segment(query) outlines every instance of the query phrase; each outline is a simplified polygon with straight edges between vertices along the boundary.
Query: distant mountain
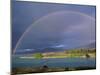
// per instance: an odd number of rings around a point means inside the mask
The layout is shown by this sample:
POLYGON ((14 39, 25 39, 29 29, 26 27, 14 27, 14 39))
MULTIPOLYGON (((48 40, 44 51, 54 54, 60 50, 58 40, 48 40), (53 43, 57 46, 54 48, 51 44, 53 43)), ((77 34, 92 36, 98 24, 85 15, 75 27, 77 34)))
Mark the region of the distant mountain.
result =
POLYGON ((92 43, 86 46, 88 48, 95 48, 96 46, 96 42, 95 42, 93 43, 92 43))
MULTIPOLYGON (((20 51, 17 50, 16 54, 29 54, 37 53, 41 52, 39 53, 50 52, 56 52, 68 50, 69 49, 57 48, 53 48, 49 47, 51 48, 45 48, 33 49, 28 49, 18 50, 20 51)), ((96 42, 94 42, 83 46, 77 47, 75 48, 95 48, 96 46, 96 42)), ((72 49, 74 48, 69 48, 72 49)))
POLYGON ((45 51, 43 52, 53 52, 64 51, 66 49, 60 48, 46 48, 44 49, 45 51))
POLYGON ((64 51, 66 49, 58 48, 43 48, 41 49, 36 49, 32 50, 34 49, 27 50, 25 49, 21 50, 17 50, 16 53, 17 54, 29 54, 38 53, 51 52, 55 52, 64 51))
POLYGON ((95 48, 96 46, 96 42, 94 42, 89 44, 79 47, 82 48, 95 48))

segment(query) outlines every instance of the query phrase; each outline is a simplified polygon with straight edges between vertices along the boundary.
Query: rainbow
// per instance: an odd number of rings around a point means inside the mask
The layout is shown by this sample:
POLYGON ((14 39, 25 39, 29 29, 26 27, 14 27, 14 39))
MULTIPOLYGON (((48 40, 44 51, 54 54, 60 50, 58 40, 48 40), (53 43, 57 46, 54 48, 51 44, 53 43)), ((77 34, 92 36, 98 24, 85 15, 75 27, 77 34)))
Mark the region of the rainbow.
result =
POLYGON ((83 13, 72 11, 56 11, 58 12, 54 12, 44 16, 39 19, 30 25, 22 35, 19 39, 13 51, 13 54, 15 54, 16 50, 19 45, 21 41, 24 37, 30 30, 32 27, 36 25, 36 23, 37 23, 45 19, 50 17, 52 15, 60 14, 64 13, 68 14, 66 13, 70 13, 74 14, 72 13, 77 14, 93 19, 91 20, 95 21, 95 18, 92 17, 83 13))

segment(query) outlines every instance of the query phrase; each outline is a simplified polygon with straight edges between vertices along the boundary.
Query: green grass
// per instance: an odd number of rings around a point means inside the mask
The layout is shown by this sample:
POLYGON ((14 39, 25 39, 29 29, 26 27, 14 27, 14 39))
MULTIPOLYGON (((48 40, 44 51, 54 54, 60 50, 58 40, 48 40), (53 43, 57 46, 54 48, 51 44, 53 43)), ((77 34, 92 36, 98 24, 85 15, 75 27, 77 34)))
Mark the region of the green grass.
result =
POLYGON ((52 52, 50 55, 49 51, 47 54, 46 52, 44 56, 43 53, 37 53, 33 54, 33 57, 37 58, 36 59, 49 58, 76 58, 80 57, 78 58, 85 57, 95 57, 96 55, 96 51, 93 47, 93 50, 92 48, 90 49, 76 49, 68 50, 60 52, 52 52), (53 53, 53 54, 52 55, 52 53, 53 53))

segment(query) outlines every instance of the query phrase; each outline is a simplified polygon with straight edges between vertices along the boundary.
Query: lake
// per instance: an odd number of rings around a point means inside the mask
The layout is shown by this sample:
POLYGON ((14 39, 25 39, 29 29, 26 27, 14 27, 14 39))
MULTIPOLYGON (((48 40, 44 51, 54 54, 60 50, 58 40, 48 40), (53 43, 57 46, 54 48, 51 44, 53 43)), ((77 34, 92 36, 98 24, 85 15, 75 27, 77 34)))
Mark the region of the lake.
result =
POLYGON ((17 57, 13 57, 12 60, 13 58, 12 62, 12 66, 13 68, 28 67, 33 67, 34 68, 39 67, 43 67, 41 66, 46 65, 51 68, 55 68, 60 67, 58 68, 72 67, 86 67, 84 66, 89 67, 95 67, 96 66, 96 62, 95 58, 56 58, 42 59, 21 59, 17 57))

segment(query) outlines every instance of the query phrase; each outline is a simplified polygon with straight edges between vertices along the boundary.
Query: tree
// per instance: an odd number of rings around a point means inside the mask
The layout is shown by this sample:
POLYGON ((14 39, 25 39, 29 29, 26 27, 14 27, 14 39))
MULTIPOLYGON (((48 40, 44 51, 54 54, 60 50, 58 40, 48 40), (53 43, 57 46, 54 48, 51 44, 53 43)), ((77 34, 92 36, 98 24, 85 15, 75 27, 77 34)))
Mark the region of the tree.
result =
POLYGON ((36 59, 40 59, 43 58, 43 55, 40 53, 36 53, 33 55, 36 59))
POLYGON ((90 58, 90 55, 88 54, 86 54, 86 58, 90 58))

